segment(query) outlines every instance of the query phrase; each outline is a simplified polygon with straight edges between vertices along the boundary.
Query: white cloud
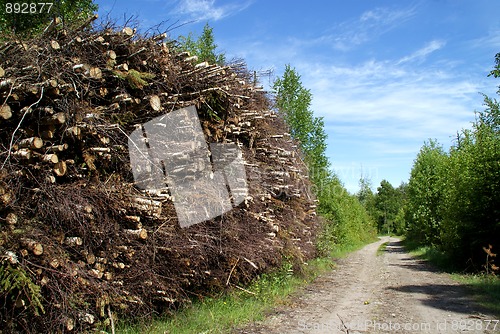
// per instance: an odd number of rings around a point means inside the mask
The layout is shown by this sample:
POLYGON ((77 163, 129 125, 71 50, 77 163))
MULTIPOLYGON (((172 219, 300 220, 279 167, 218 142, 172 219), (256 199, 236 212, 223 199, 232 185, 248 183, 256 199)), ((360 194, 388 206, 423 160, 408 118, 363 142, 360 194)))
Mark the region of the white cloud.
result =
POLYGON ((416 11, 414 7, 400 10, 393 10, 386 8, 379 8, 362 13, 360 17, 354 20, 341 23, 333 28, 333 33, 325 35, 318 39, 318 42, 330 42, 335 49, 346 51, 373 39, 395 28, 415 15, 416 11))
POLYGON ((251 1, 243 1, 231 4, 218 6, 215 0, 180 0, 178 6, 176 7, 175 12, 182 15, 186 15, 197 21, 210 20, 216 21, 228 16, 232 15, 245 9, 251 5, 251 1))
POLYGON ((444 41, 438 40, 434 40, 430 42, 427 45, 420 49, 410 55, 406 56, 399 60, 398 64, 402 64, 403 63, 412 61, 417 60, 421 61, 425 59, 428 55, 440 49, 445 46, 446 42, 444 41))
POLYGON ((346 135, 353 134, 362 135, 375 140, 379 138, 398 138, 402 140, 423 140, 430 137, 438 137, 442 139, 465 126, 472 117, 471 100, 481 100, 477 93, 481 88, 464 78, 453 77, 445 73, 427 69, 411 70, 393 63, 369 61, 359 66, 344 67, 336 66, 325 67, 323 63, 316 68, 305 65, 298 69, 299 73, 311 73, 302 77, 305 86, 311 89, 314 98, 312 108, 318 115, 324 117, 326 123, 332 125, 332 133, 346 135))

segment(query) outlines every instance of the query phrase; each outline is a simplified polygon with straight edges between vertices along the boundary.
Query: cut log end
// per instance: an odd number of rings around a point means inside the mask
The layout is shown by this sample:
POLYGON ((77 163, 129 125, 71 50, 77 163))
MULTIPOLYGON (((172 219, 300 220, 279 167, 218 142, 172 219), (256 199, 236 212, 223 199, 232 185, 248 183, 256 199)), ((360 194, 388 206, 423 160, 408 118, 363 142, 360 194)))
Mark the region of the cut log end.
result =
POLYGON ((65 175, 67 171, 67 165, 65 161, 59 161, 56 163, 55 164, 53 169, 55 174, 60 177, 65 175))
POLYGON ((4 106, 0 106, 0 117, 5 120, 10 119, 12 116, 12 114, 10 106, 6 105, 2 105, 4 106))

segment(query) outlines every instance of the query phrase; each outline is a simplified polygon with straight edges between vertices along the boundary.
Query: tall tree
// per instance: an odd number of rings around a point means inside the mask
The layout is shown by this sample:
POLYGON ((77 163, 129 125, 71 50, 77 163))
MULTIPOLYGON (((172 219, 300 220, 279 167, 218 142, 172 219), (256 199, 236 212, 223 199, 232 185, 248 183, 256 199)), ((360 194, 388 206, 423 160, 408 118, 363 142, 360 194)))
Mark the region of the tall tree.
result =
POLYGON ((418 154, 413 166, 408 186, 408 195, 407 220, 409 224, 409 235, 415 240, 427 244, 440 245, 440 226, 442 222, 442 210, 444 183, 444 173, 446 169, 447 156, 442 147, 435 140, 431 140, 425 143, 418 154))
POLYGON ((213 29, 207 22, 204 27, 201 35, 196 39, 194 38, 192 33, 190 33, 186 36, 180 36, 179 40, 181 44, 181 49, 190 52, 191 55, 196 55, 199 61, 205 61, 212 64, 216 64, 223 65, 225 62, 225 54, 217 51, 218 46, 215 42, 214 34, 213 29))
POLYGON ((390 233, 394 232, 394 225, 395 219, 397 215, 401 205, 400 193, 392 186, 390 182, 386 180, 382 180, 379 187, 377 189, 377 194, 375 198, 375 206, 377 210, 377 216, 378 230, 381 232, 385 232, 390 233))
POLYGON ((32 37, 42 31, 53 19, 57 17, 61 19, 63 24, 68 25, 77 24, 87 19, 97 11, 98 7, 92 0, 53 0, 49 2, 33 2, 21 0, 1 0, 0 19, 0 31, 6 38, 10 34, 14 34, 18 37, 32 37))
POLYGON ((275 104, 276 108, 283 116, 290 129, 291 136, 299 141, 307 163, 311 171, 313 182, 317 183, 321 180, 328 176, 328 168, 329 164, 326 155, 326 142, 327 136, 324 130, 324 123, 323 118, 314 116, 313 112, 310 108, 312 100, 312 95, 310 91, 303 86, 300 75, 290 65, 286 65, 284 73, 282 77, 276 79, 273 85, 275 93, 275 104))

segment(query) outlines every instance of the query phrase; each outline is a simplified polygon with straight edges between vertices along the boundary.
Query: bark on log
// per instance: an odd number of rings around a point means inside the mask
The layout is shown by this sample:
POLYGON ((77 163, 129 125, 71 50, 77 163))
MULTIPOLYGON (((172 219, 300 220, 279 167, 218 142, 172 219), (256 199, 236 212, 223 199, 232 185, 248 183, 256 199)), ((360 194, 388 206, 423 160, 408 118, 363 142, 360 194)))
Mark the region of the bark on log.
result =
POLYGON ((31 159, 32 155, 32 154, 31 150, 27 149, 20 149, 12 153, 12 155, 17 157, 20 158, 28 160, 31 159))
MULTIPOLYGON (((55 145, 51 146, 46 149, 47 153, 52 153, 61 152, 67 149, 68 148, 68 144, 64 143, 66 144, 55 145)), ((38 148, 40 148, 39 146, 38 148)))
POLYGON ((37 137, 29 137, 31 138, 27 138, 20 141, 18 145, 20 148, 39 149, 43 147, 43 141, 41 138, 37 137))
POLYGON ((137 237, 143 240, 147 239, 148 238, 148 234, 146 229, 141 229, 143 228, 135 230, 129 229, 124 230, 128 235, 132 235, 137 237))

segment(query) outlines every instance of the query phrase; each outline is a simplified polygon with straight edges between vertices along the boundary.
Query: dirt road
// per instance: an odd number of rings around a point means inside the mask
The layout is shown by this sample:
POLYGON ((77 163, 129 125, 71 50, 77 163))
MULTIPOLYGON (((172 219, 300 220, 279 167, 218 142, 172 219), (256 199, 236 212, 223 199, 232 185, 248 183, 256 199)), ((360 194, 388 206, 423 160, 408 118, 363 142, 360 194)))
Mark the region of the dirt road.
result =
POLYGON ((464 289, 446 274, 438 272, 424 262, 410 256, 403 248, 399 239, 384 237, 377 242, 371 244, 341 260, 332 272, 320 278, 292 298, 291 305, 280 307, 262 323, 251 325, 243 329, 236 330, 235 333, 390 333, 500 333, 500 323, 468 298, 464 289), (385 252, 377 256, 377 250, 384 242, 388 242, 385 252))

